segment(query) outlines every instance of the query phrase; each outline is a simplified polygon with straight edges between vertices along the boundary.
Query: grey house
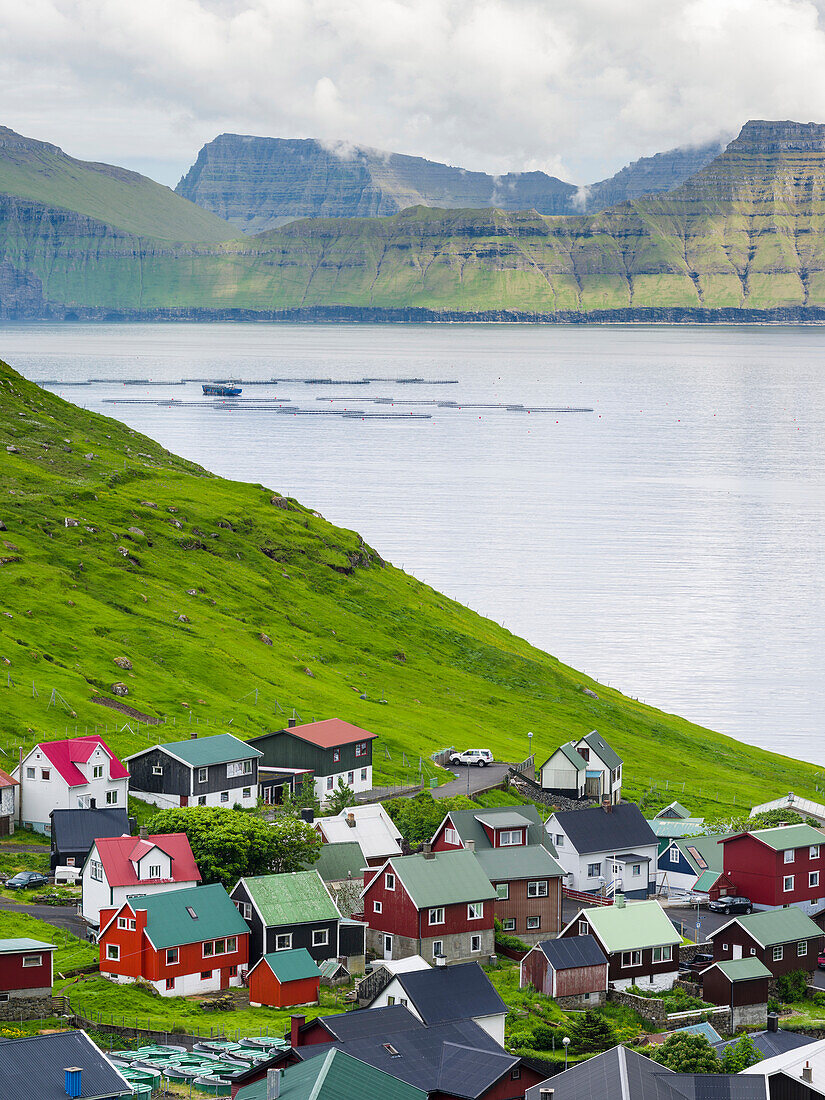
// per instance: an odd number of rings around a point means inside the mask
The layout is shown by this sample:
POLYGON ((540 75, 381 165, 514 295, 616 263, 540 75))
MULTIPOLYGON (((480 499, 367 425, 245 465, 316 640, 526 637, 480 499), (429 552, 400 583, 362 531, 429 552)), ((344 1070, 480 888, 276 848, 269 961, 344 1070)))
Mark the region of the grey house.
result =
POLYGON ((131 790, 137 797, 164 808, 194 806, 255 807, 258 795, 258 762, 262 752, 229 733, 200 738, 194 733, 190 739, 151 747, 128 757, 131 790))

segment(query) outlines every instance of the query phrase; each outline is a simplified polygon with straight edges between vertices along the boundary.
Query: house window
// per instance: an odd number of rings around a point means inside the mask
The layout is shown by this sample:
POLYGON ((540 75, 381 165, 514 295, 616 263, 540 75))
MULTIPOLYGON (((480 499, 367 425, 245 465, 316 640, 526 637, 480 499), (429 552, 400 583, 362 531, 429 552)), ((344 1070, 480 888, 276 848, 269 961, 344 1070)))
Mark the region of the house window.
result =
POLYGON ((4 1003, 9 1002, 10 998, 10 993, 2 993, 0 996, 0 1003, 4 1003))
POLYGON ((453 827, 446 827, 444 834, 444 839, 447 844, 456 845, 460 844, 458 832, 453 827))
POLYGON ((220 793, 220 803, 229 803, 229 792, 225 791, 220 793))
POLYGON ((794 862, 795 854, 795 850, 784 850, 784 863, 787 864, 794 862))
POLYGON ((117 925, 118 929, 128 929, 128 922, 127 918, 123 917, 118 917, 117 925))
POLYGON ((783 880, 783 888, 784 892, 789 892, 793 890, 794 886, 794 876, 785 876, 783 880))
POLYGON ((41 769, 41 776, 42 780, 49 781, 50 779, 50 769, 41 769))
POLYGON ((818 887, 819 883, 819 872, 818 871, 814 872, 809 872, 809 887, 818 887))
POLYGON ((35 779, 35 767, 26 767, 26 779, 35 779))
POLYGON ((39 967, 42 965, 42 956, 38 954, 38 955, 23 955, 22 965, 24 968, 39 967))
POLYGON ((528 882, 527 896, 531 898, 548 896, 548 882, 546 880, 528 882))
POLYGON ((528 916, 526 923, 527 930, 536 930, 540 928, 540 916, 528 916))
POLYGON ((601 874, 602 864, 600 863, 593 863, 588 865, 587 870, 587 876, 590 878, 598 878, 601 874))
POLYGON ((366 741, 357 743, 355 747, 355 756, 358 757, 366 756, 368 751, 368 744, 366 741))
POLYGON ((395 875, 391 873, 386 873, 385 878, 385 885, 387 890, 391 891, 395 891, 395 875))
POLYGON ((522 844, 522 830, 499 830, 499 846, 513 846, 522 844))
POLYGON ((636 877, 640 876, 641 872, 641 864, 632 864, 632 877, 636 877))
POLYGON ((312 946, 315 947, 328 946, 328 929, 314 929, 312 932, 312 946))
POLYGON ((90 860, 90 875, 93 880, 103 882, 103 868, 102 863, 96 860, 90 860))
POLYGON ((196 803, 200 806, 204 806, 208 803, 207 802, 206 796, 202 795, 198 797, 198 803, 196 803))
POLYGON ((467 909, 467 915, 469 920, 473 920, 482 919, 483 915, 483 903, 469 903, 467 909))
POLYGON ((119 953, 121 948, 116 944, 107 944, 106 949, 106 959, 112 961, 118 961, 120 957, 119 953))
POLYGON ((333 763, 340 763, 340 749, 333 749, 333 763))
POLYGON ((252 773, 252 761, 248 759, 227 764, 226 769, 227 778, 235 778, 252 773))
POLYGON ((382 902, 377 900, 373 902, 373 911, 376 913, 382 913, 382 902))
POLYGON ((175 977, 168 977, 165 982, 165 986, 166 990, 170 990, 174 989, 175 985, 175 977))
POLYGON ((472 935, 471 940, 470 947, 471 953, 480 953, 482 948, 482 937, 479 935, 472 935))
POLYGON ((107 805, 113 805, 117 804, 118 800, 118 792, 115 788, 115 790, 108 790, 106 793, 106 801, 107 805))
POLYGON ((800 941, 797 945, 797 956, 800 957, 807 955, 807 951, 808 947, 807 941, 800 941))
POLYGON ((731 946, 727 943, 723 943, 722 946, 722 950, 725 951, 729 951, 731 946))
POLYGON ((239 901, 235 902, 236 907, 243 918, 248 921, 251 920, 252 914, 252 907, 250 903, 239 901))
POLYGON ((509 883, 500 883, 496 885, 496 892, 497 900, 509 900, 509 883))
POLYGON ((387 995, 387 1006, 391 1006, 395 1005, 396 1001, 395 997, 391 995, 387 995))
POLYGON ((350 770, 347 774, 347 784, 350 786, 354 785, 354 772, 350 770))
POLYGON ((160 879, 162 874, 162 869, 161 865, 149 865, 149 879, 160 879))
POLYGON ((152 766, 152 774, 155 776, 163 776, 163 766, 152 766))
POLYGON ((564 836, 561 834, 557 834, 555 838, 555 845, 557 848, 563 846, 564 842, 564 836))
POLYGON ((214 941, 204 941, 202 947, 202 957, 211 957, 214 953, 214 941))
POLYGON ((502 922, 503 930, 506 932, 515 931, 516 927, 516 922, 515 918, 505 918, 502 922))
POLYGON ((208 768, 198 768, 198 783, 206 783, 208 779, 208 768))
POLYGON ((288 933, 286 934, 278 934, 276 937, 276 951, 289 950, 292 948, 292 933, 288 933))
POLYGON ((809 850, 809 857, 812 859, 818 859, 820 854, 820 845, 812 845, 809 850))
POLYGON ((178 948, 169 948, 166 952, 166 961, 167 965, 174 965, 178 963, 179 959, 179 952, 178 948))
POLYGON ((652 961, 655 963, 666 962, 671 961, 672 955, 672 949, 669 945, 665 947, 657 947, 653 948, 652 961))
POLYGON ((95 765, 93 768, 93 779, 99 779, 103 778, 103 765, 95 765))
POLYGON ((444 907, 429 908, 428 920, 430 925, 444 924, 444 907))
POLYGON ((329 776, 326 780, 326 790, 330 792, 333 788, 333 777, 329 776))
POLYGON ((435 940, 433 943, 432 953, 434 958, 438 957, 443 955, 443 941, 439 940, 435 940))
POLYGON ((621 956, 621 965, 623 968, 628 967, 637 967, 641 965, 641 950, 624 951, 621 956))
POLYGON ((756 948, 752 947, 751 947, 749 951, 750 956, 755 956, 756 954, 756 948))
POLYGON ((202 971, 200 976, 203 981, 211 979, 213 971, 211 969, 206 971, 202 971))
POLYGON ((784 947, 780 945, 773 948, 773 961, 782 961, 784 954, 784 947))
POLYGON ((589 923, 584 920, 580 920, 578 927, 578 935, 585 935, 589 934, 589 923))
POLYGON ((368 777, 368 772, 367 768, 362 768, 360 774, 361 781, 366 782, 368 777))
POLYGON ((246 799, 251 798, 251 788, 247 787, 242 789, 242 797, 246 799))
POLYGON ((670 861, 672 863, 678 863, 680 854, 678 849, 675 847, 671 847, 669 855, 670 861))
POLYGON ((229 973, 230 977, 237 977, 238 973, 238 968, 237 964, 233 964, 229 969, 229 973))
POLYGON ((128 923, 129 925, 129 930, 131 931, 135 931, 136 929, 136 922, 134 919, 130 919, 128 923))
POLYGON ((66 865, 72 867, 76 866, 75 865, 75 857, 66 857, 66 865))

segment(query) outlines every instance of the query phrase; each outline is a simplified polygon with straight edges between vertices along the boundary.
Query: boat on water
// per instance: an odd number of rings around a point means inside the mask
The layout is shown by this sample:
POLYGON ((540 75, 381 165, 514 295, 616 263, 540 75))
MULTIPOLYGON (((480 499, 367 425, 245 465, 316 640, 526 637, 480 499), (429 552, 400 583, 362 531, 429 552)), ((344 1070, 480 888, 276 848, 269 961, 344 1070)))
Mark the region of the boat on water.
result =
POLYGON ((223 384, 211 383, 202 385, 203 394, 208 396, 235 397, 242 395, 242 387, 228 384, 223 384))

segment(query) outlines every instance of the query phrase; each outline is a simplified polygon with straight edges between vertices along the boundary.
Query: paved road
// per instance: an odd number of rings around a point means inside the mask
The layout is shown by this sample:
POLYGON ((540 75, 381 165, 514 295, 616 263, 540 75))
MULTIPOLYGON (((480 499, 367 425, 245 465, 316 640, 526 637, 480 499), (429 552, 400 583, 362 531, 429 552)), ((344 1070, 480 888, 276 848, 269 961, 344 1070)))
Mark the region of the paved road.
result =
POLYGON ((86 923, 77 914, 75 906, 52 906, 33 904, 17 903, 6 898, 0 897, 0 909, 20 913, 25 913, 61 928, 66 929, 82 939, 86 940, 86 923))
POLYGON ((449 768, 457 778, 436 788, 430 790, 434 798, 454 797, 460 795, 464 795, 499 786, 507 775, 511 765, 504 763, 494 763, 485 767, 458 765, 449 768))

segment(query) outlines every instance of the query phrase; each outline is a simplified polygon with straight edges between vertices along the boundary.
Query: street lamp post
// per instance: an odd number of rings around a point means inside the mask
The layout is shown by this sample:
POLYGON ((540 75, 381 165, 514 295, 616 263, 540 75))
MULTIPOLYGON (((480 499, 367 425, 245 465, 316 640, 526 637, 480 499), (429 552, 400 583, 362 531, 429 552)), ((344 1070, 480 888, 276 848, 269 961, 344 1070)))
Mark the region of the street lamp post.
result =
POLYGON ((565 1036, 562 1041, 564 1046, 565 1056, 565 1071, 568 1066, 568 1049, 571 1041, 569 1037, 565 1036))
POLYGON ((532 744, 533 732, 529 731, 527 735, 528 737, 528 759, 532 754, 532 747, 531 749, 532 744))

